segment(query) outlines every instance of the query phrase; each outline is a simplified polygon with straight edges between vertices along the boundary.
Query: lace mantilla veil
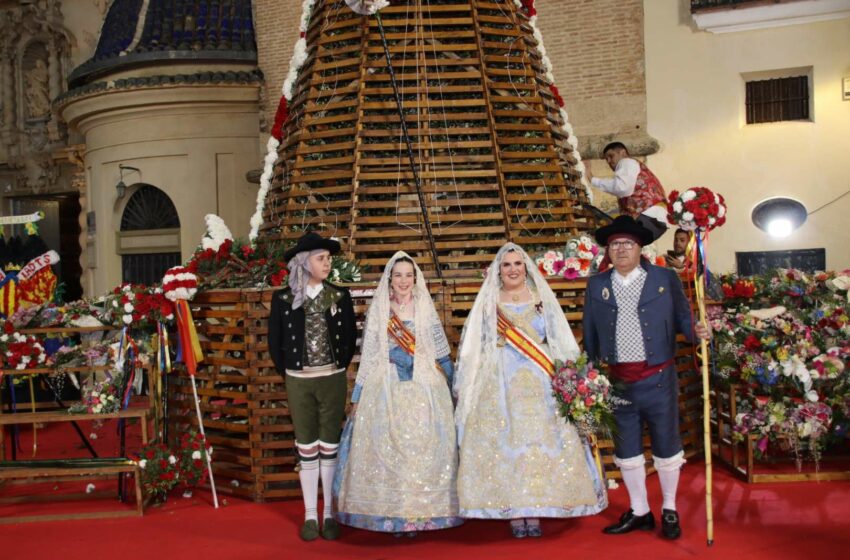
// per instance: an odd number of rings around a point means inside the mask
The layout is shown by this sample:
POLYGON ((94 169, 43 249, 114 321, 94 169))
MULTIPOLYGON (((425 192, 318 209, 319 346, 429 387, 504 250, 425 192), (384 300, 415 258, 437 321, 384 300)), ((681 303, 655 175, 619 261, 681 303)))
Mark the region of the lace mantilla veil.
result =
POLYGON ((499 272, 500 264, 506 253, 514 251, 521 255, 525 264, 528 283, 535 289, 542 307, 541 312, 545 321, 546 339, 552 359, 575 360, 580 352, 578 345, 555 295, 533 261, 521 247, 513 243, 508 243, 501 247, 487 271, 486 276, 462 331, 454 383, 454 392, 458 398, 455 414, 458 430, 458 443, 462 444, 463 429, 469 414, 479 400, 479 394, 484 376, 499 372, 501 364, 497 347, 497 309, 500 287, 499 272))
MULTIPOLYGON (((393 266, 401 258, 405 257, 414 261, 406 252, 400 251, 393 255, 386 265, 383 274, 375 291, 366 317, 361 348, 361 359, 355 381, 365 389, 367 380, 372 377, 380 379, 385 375, 389 365, 388 353, 389 349, 387 327, 390 316, 390 283, 393 266)), ((416 280, 413 292, 414 308, 414 324, 416 340, 414 359, 414 376, 423 379, 427 375, 435 375, 435 349, 431 334, 434 323, 441 325, 424 277, 418 265, 414 262, 416 280)))

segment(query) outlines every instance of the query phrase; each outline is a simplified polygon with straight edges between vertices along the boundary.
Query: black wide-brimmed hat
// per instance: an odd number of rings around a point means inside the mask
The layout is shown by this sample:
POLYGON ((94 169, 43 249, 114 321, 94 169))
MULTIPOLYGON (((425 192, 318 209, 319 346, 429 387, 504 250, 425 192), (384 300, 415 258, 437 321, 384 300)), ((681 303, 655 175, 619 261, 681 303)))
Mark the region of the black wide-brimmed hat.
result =
POLYGON ((288 261, 298 253, 320 249, 328 250, 331 255, 338 253, 341 247, 338 241, 331 239, 325 238, 316 233, 311 231, 299 238, 295 246, 286 251, 283 256, 284 260, 288 261))
POLYGON ((638 240, 641 246, 645 246, 651 244, 654 240, 654 236, 652 232, 640 224, 635 219, 628 215, 620 215, 610 224, 597 229, 595 233, 595 237, 598 243, 603 246, 607 246, 609 238, 618 234, 631 236, 638 240))

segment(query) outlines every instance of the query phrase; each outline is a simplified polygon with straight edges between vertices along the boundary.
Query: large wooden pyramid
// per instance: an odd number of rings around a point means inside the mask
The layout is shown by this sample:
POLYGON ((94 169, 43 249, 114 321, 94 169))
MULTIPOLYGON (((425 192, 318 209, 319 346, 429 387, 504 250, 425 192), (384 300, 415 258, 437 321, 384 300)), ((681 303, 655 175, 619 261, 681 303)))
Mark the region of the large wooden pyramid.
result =
POLYGON ((566 239, 595 226, 576 164, 579 160, 565 130, 556 89, 552 89, 526 13, 511 0, 397 0, 380 12, 392 63, 388 65, 376 16, 359 16, 341 0, 315 0, 306 34, 307 58, 300 69, 284 127, 260 240, 291 240, 310 228, 340 239, 349 257, 378 268, 400 248, 414 255, 428 276, 435 276, 435 253, 443 278, 475 277, 507 239, 534 250, 561 247, 566 239), (391 69, 395 75, 433 237, 428 236, 391 81, 391 69))

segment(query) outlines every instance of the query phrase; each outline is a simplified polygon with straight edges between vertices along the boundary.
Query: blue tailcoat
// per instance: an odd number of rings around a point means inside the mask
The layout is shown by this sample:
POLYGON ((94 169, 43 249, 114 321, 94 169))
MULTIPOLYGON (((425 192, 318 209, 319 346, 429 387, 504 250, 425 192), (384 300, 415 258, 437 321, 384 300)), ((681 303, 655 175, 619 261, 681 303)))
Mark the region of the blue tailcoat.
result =
MULTIPOLYGON (((676 351, 676 333, 682 333, 690 342, 695 340, 691 310, 680 280, 674 271, 649 264, 642 260, 640 265, 648 272, 640 298, 638 310, 640 319, 647 363, 651 365, 661 364, 673 358, 676 351)), ((603 360, 608 363, 616 363, 616 330, 618 307, 612 284, 613 269, 588 278, 583 314, 584 348, 591 360, 603 360)))

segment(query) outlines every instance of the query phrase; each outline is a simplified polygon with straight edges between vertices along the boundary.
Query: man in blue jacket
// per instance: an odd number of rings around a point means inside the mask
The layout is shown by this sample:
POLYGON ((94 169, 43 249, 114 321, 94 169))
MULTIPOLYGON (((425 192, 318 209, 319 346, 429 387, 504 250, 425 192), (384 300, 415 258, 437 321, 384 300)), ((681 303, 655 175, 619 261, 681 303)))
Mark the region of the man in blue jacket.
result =
POLYGON ((694 325, 691 309, 678 276, 671 270, 655 266, 641 260, 641 247, 653 242, 653 234, 629 216, 619 216, 613 223, 597 230, 595 236, 600 245, 605 246, 613 268, 588 280, 583 314, 584 347, 590 359, 609 363, 611 376, 624 387, 621 397, 629 403, 616 408, 615 464, 620 468, 632 507, 616 523, 604 529, 605 534, 623 534, 634 530, 654 530, 655 520, 647 501, 645 461, 643 454, 642 435, 644 422, 649 427, 654 465, 659 474, 663 497, 662 514, 662 536, 676 540, 681 534, 675 499, 680 470, 685 461, 679 432, 677 375, 674 361, 677 331, 692 341, 711 336, 703 324, 694 325))

